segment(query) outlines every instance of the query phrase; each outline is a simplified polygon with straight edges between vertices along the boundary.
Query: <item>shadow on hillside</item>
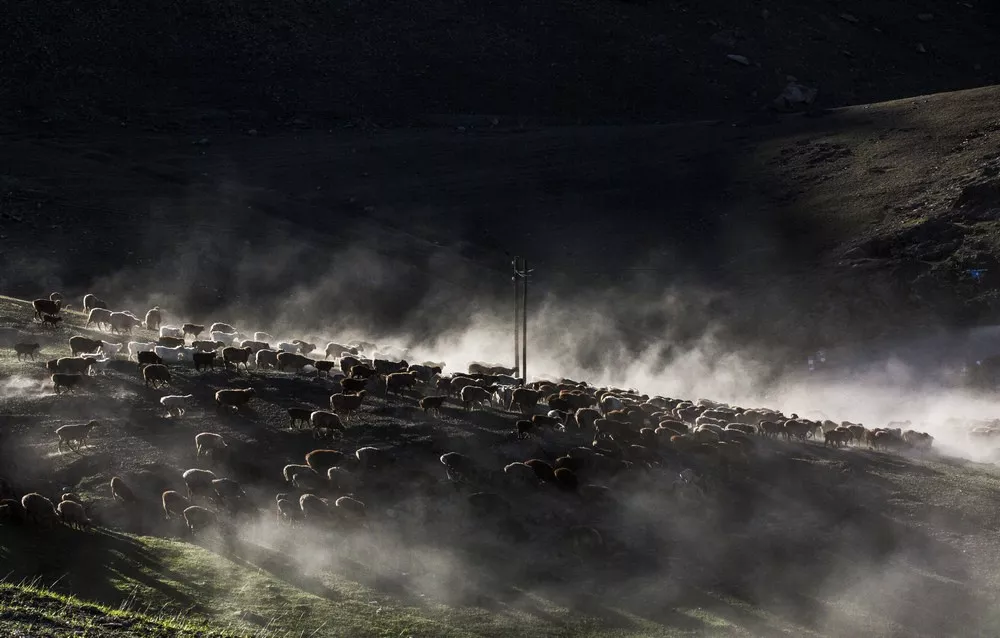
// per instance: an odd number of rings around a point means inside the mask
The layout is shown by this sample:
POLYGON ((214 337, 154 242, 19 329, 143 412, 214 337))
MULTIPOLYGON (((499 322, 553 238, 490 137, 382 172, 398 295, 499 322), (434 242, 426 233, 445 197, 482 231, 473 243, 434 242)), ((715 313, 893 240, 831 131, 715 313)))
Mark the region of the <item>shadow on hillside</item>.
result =
POLYGON ((172 603, 193 611, 202 609, 199 602, 166 581, 183 582, 183 576, 168 569, 139 542, 109 530, 101 529, 89 533, 76 531, 60 525, 48 530, 11 526, 0 526, 0 539, 7 552, 4 565, 7 582, 35 581, 42 586, 114 607, 142 600, 144 594, 132 588, 145 587, 172 603))

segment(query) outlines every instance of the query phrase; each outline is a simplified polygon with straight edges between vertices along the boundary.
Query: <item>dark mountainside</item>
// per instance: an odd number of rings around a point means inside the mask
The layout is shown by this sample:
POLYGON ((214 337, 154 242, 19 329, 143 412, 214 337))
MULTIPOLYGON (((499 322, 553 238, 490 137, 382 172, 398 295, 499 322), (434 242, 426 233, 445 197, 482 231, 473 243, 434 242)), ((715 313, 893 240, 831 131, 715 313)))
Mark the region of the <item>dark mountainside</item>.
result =
POLYGON ((820 104, 827 107, 874 102, 1000 82, 995 64, 996 6, 986 1, 735 2, 731 0, 622 2, 612 0, 520 2, 270 2, 265 0, 206 2, 184 0, 146 5, 108 1, 81 4, 59 0, 10 2, 0 26, 4 105, 18 107, 25 116, 69 114, 104 120, 142 120, 155 112, 170 120, 176 110, 206 114, 235 112, 259 126, 261 117, 410 118, 433 114, 458 114, 629 119, 637 115, 656 120, 695 119, 752 111, 770 103, 785 87, 789 75, 820 89, 820 104))
POLYGON ((207 314, 217 304, 274 316, 292 281, 313 292, 295 300, 316 323, 334 311, 382 331, 404 323, 418 334, 432 334, 469 315, 463 304, 507 314, 509 257, 523 253, 537 266, 536 300, 551 296, 606 313, 633 345, 668 334, 677 339, 700 335, 711 317, 725 342, 786 345, 792 352, 904 331, 993 320, 996 265, 997 94, 990 90, 907 97, 996 83, 996 8, 985 2, 753 3, 621 2, 439 5, 396 3, 177 3, 149 6, 102 2, 80 6, 44 1, 14 4, 0 23, 4 144, 0 151, 0 240, 6 264, 0 279, 5 291, 30 297, 56 287, 75 297, 93 288, 112 298, 141 298, 159 291, 207 314), (767 109, 791 76, 820 92, 809 115, 778 115, 767 109), (825 110, 893 98, 900 102, 825 110), (968 270, 987 269, 978 284, 968 270))

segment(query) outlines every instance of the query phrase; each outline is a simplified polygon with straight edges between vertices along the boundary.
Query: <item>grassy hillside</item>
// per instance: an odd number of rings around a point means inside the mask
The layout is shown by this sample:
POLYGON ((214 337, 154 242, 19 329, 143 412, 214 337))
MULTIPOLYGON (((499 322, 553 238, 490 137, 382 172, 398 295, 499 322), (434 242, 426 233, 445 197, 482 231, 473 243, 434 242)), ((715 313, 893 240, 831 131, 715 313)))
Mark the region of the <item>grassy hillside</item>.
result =
POLYGON ((991 2, 874 0, 743 3, 730 0, 625 2, 614 0, 473 3, 356 1, 337 4, 307 0, 291 2, 182 2, 142 7, 110 0, 78 7, 61 0, 12 3, 1 28, 4 112, 13 117, 155 122, 162 127, 203 117, 246 128, 269 127, 276 119, 360 117, 409 119, 430 114, 483 114, 508 116, 675 118, 750 111, 771 103, 792 76, 820 89, 823 106, 866 103, 999 82, 993 52, 998 15, 991 2), (728 55, 744 56, 746 64, 728 59, 728 55))
POLYGON ((689 457, 607 478, 583 473, 584 480, 607 480, 618 503, 609 509, 552 489, 525 493, 491 482, 458 488, 446 481, 437 456, 457 449, 493 469, 517 459, 555 454, 588 441, 571 432, 518 441, 511 434, 517 416, 499 408, 473 412, 447 405, 442 419, 425 416, 415 406, 416 395, 370 398, 336 446, 347 451, 371 444, 394 452, 397 466, 362 475, 355 494, 368 504, 369 526, 365 532, 288 530, 274 524, 273 494, 291 489, 280 480, 280 468, 325 442, 288 427, 285 405, 323 405, 330 390, 322 380, 279 372, 196 372, 182 365, 171 366, 175 380, 163 390, 146 390, 128 362, 97 378, 93 391, 53 396, 40 361, 65 354, 68 335, 82 332, 82 315, 66 312, 68 325, 51 331, 30 323, 27 303, 4 297, 0 302, 0 326, 16 328, 44 345, 38 362, 16 362, 9 350, 0 351, 0 413, 4 414, 0 467, 19 494, 34 489, 56 499, 64 489, 80 494, 98 525, 92 532, 0 525, 0 547, 7 583, 31 582, 104 609, 9 585, 0 589, 7 626, 42 633, 62 626, 114 630, 136 624, 159 636, 211 626, 226 635, 295 636, 683 636, 994 635, 1000 626, 996 601, 1000 519, 991 504, 1000 494, 1000 472, 994 467, 933 454, 915 455, 760 439, 746 468, 713 469, 689 457), (181 470, 204 465, 244 483, 255 508, 231 543, 210 535, 192 538, 161 514, 156 495, 165 488, 182 489, 181 470), (484 486, 506 494, 527 537, 512 534, 507 522, 474 520, 462 496, 484 486), (82 453, 56 451, 54 427, 91 418, 103 423, 82 453), (248 411, 237 415, 217 414, 210 399, 214 389, 249 384, 259 392, 248 411), (194 458, 193 434, 216 431, 227 439, 235 454, 225 463, 194 458), (707 499, 692 503, 669 487, 673 476, 685 464, 702 472, 707 499), (589 554, 567 542, 564 532, 578 524, 597 526, 605 542, 600 551, 589 554), (157 399, 166 393, 194 393, 198 403, 181 418, 166 418, 157 399), (132 511, 111 501, 107 485, 112 475, 123 476, 141 498, 132 511))

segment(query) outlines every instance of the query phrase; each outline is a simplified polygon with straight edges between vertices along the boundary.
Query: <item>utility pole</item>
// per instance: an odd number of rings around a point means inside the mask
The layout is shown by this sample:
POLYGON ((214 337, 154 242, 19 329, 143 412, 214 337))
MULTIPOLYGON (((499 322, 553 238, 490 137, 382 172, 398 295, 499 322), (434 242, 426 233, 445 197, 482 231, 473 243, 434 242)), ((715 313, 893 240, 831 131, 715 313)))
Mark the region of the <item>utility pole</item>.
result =
POLYGON ((518 376, 526 383, 527 379, 527 370, 526 366, 527 354, 527 300, 528 280, 530 275, 533 271, 528 268, 527 259, 515 258, 514 265, 515 300, 515 318, 514 322, 515 340, 515 367, 520 367, 518 376), (518 332, 518 297, 517 280, 521 280, 520 310, 521 317, 520 336, 518 332), (519 361, 517 351, 519 338, 521 351, 519 361), (520 268, 517 266, 520 261, 520 268))
POLYGON ((520 365, 520 338, 518 320, 519 322, 520 302, 520 294, 518 282, 518 270, 520 257, 515 257, 512 263, 513 271, 512 277, 514 297, 514 313, 513 318, 514 340, 514 348, 515 376, 519 375, 520 365))

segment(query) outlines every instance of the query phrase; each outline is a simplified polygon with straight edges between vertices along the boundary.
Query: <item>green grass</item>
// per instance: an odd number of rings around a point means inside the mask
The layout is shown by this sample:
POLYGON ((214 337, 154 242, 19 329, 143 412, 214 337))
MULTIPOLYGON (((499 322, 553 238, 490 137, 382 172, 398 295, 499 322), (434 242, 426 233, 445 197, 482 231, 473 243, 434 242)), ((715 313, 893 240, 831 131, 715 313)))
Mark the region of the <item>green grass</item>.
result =
POLYGON ((0 634, 7 636, 29 636, 37 638, 71 635, 84 637, 117 636, 175 637, 194 636, 212 636, 225 637, 243 635, 212 627, 208 624, 180 616, 152 615, 136 612, 126 606, 112 607, 88 602, 41 587, 27 584, 0 583, 0 634))
MULTIPOLYGON (((209 543, 204 547, 176 540, 103 532, 84 534, 62 529, 28 535, 15 528, 0 527, 0 557, 9 573, 0 591, 4 635, 58 635, 57 630, 105 629, 117 624, 149 636, 230 635, 270 637, 383 636, 469 637, 476 636, 637 636, 754 635, 731 619, 727 619, 703 603, 673 609, 671 626, 645 618, 633 612, 618 609, 614 623, 523 591, 514 601, 481 606, 444 604, 420 595, 395 596, 329 570, 303 576, 299 567, 285 563, 284 555, 244 542, 234 556, 209 543)), ((757 612, 749 619, 766 624, 774 619, 757 612)))

